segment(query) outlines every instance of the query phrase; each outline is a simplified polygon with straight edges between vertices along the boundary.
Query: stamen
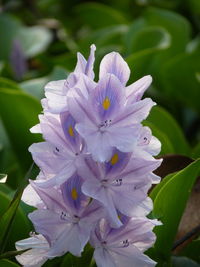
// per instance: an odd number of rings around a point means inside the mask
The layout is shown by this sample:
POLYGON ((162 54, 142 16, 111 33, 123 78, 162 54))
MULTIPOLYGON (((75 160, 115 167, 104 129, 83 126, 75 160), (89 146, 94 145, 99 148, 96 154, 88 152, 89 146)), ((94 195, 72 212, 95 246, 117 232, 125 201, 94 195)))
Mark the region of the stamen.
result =
POLYGON ((121 186, 122 184, 122 178, 118 179, 115 180, 116 184, 114 185, 118 186, 121 186))
POLYGON ((99 126, 100 129, 107 127, 111 125, 112 121, 111 119, 107 120, 106 120, 102 122, 99 126))
POLYGON ((67 214, 63 212, 61 212, 60 219, 62 220, 66 220, 67 214))
POLYGON ((127 240, 125 240, 121 243, 123 243, 123 247, 128 247, 129 245, 129 241, 127 240))
POLYGON ((29 232, 29 236, 32 237, 36 237, 36 233, 34 231, 30 231, 32 232, 29 232))

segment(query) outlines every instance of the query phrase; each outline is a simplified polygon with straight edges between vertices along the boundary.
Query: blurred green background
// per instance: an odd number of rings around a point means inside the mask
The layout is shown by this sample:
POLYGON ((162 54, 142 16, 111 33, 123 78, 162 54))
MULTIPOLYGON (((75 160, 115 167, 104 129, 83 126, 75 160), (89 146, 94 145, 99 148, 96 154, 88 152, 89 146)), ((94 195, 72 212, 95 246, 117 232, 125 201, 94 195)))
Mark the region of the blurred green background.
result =
MULTIPOLYGON (((30 166, 32 161, 27 149, 32 143, 41 140, 41 136, 30 134, 29 129, 38 122, 38 115, 41 111, 40 99, 44 97, 44 85, 51 80, 57 80, 66 78, 69 72, 73 71, 76 61, 76 54, 79 50, 86 58, 89 53, 89 47, 93 42, 97 47, 95 68, 97 81, 99 61, 107 53, 114 50, 120 52, 129 64, 131 71, 130 83, 145 75, 149 74, 153 76, 153 83, 146 95, 151 97, 158 103, 145 123, 152 128, 153 134, 159 138, 162 143, 162 150, 159 156, 172 155, 183 155, 189 159, 197 159, 200 155, 200 33, 200 0, 127 0, 93 1, 89 2, 78 0, 5 0, 0 2, 0 173, 8 175, 6 184, 0 184, 0 204, 8 203, 30 166)), ((13 242, 26 236, 31 227, 25 215, 30 209, 22 203, 18 213, 18 222, 16 227, 23 230, 8 243, 7 249, 13 249, 13 242), (19 223, 20 219, 24 221, 24 225, 19 223)), ((198 257, 195 261, 200 262, 200 257, 198 257)), ((4 212, 1 208, 0 215, 4 212)))

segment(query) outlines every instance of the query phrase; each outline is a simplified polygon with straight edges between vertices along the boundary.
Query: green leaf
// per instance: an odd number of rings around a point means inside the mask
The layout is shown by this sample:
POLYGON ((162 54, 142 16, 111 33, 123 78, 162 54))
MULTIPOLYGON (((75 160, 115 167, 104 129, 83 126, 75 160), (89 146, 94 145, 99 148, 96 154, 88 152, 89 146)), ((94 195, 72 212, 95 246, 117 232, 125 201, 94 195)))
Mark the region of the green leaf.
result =
MULTIPOLYGON (((88 51, 88 47, 93 43, 97 46, 98 50, 97 51, 97 56, 99 52, 99 51, 102 47, 105 48, 109 46, 122 47, 123 43, 122 41, 123 39, 123 35, 127 32, 128 28, 128 26, 126 25, 112 25, 114 26, 109 26, 102 29, 96 30, 95 32, 91 33, 89 33, 87 37, 85 35, 83 39, 81 39, 79 44, 81 48, 81 51, 88 51)), ((114 47, 113 50, 116 50, 114 47)))
POLYGON ((154 203, 154 207, 153 211, 154 217, 159 217, 164 225, 155 228, 155 232, 157 236, 157 239, 154 248, 150 252, 154 259, 158 261, 168 261, 171 253, 172 245, 174 241, 180 220, 184 210, 191 191, 196 179, 199 174, 200 170, 200 159, 192 163, 169 179, 166 183, 161 189, 156 196, 154 203))
POLYGON ((125 38, 125 43, 127 50, 128 55, 129 54, 138 52, 137 51, 149 49, 153 48, 164 49, 168 48, 171 44, 171 37, 167 31, 166 30, 166 29, 159 26, 146 26, 145 23, 144 19, 138 19, 137 21, 133 22, 124 38, 125 38))
POLYGON ((171 54, 173 53, 175 55, 180 52, 183 52, 190 38, 191 30, 191 26, 187 19, 179 14, 176 13, 171 11, 152 7, 150 7, 145 11, 144 16, 145 21, 147 26, 157 26, 165 28, 170 35, 171 35, 171 39, 172 45, 170 48, 171 54))
POLYGON ((162 179, 160 183, 156 185, 150 193, 150 195, 149 195, 153 201, 154 201, 156 197, 159 192, 165 185, 174 175, 174 173, 167 175, 166 177, 162 179))
POLYGON ((5 260, 0 260, 0 266, 3 267, 17 267, 21 266, 17 264, 8 260, 4 259, 5 260))
POLYGON ((195 159, 200 158, 200 141, 193 149, 192 153, 192 157, 195 159))
POLYGON ((160 131, 167 136, 171 143, 173 147, 174 152, 177 154, 189 155, 188 154, 190 150, 190 149, 185 137, 181 129, 178 124, 172 116, 166 110, 161 107, 157 106, 156 106, 151 110, 150 114, 147 119, 147 123, 150 122, 153 126, 152 130, 153 132, 155 127, 160 131))
POLYGON ((199 77, 200 69, 200 54, 198 50, 197 52, 189 54, 183 54, 172 59, 168 62, 162 70, 162 77, 163 83, 165 90, 170 97, 172 96, 176 99, 180 101, 185 105, 189 106, 195 109, 200 112, 200 107, 199 103, 200 95, 200 89, 199 91, 200 83, 199 77))
POLYGON ((13 81, 3 77, 0 77, 0 91, 2 87, 3 89, 6 88, 17 90, 20 90, 20 88, 17 83, 16 83, 13 81))
POLYGON ((126 62, 127 62, 130 68, 132 73, 129 81, 130 83, 142 77, 143 76, 148 75, 152 73, 151 69, 154 62, 155 56, 156 56, 161 52, 159 51, 163 50, 157 47, 155 48, 156 47, 152 48, 151 48, 140 51, 137 52, 132 54, 126 58, 126 62))
POLYGON ((0 192, 2 192, 6 194, 7 195, 8 195, 12 192, 11 188, 7 185, 2 183, 0 183, 0 192))
POLYGON ((194 261, 188 258, 184 257, 177 257, 173 256, 172 259, 172 265, 170 266, 175 267, 200 267, 200 265, 194 261))
POLYGON ((0 53, 0 59, 6 60, 9 59, 11 49, 13 40, 16 33, 19 29, 21 27, 21 23, 15 18, 11 16, 6 14, 0 13, 0 36, 3 38, 0 38, 0 48, 1 46, 0 53))
POLYGON ((90 27, 95 29, 97 28, 101 28, 112 25, 119 24, 125 24, 128 22, 127 21, 123 15, 117 10, 111 7, 98 3, 85 3, 78 5, 75 9, 78 16, 82 21, 84 24, 88 24, 90 27))
POLYGON ((16 90, 12 90, 2 89, 0 92, 0 115, 10 140, 10 141, 24 173, 26 172, 30 165, 32 160, 29 152, 28 151, 28 147, 33 143, 41 140, 40 136, 29 133, 29 129, 37 123, 38 123, 38 118, 37 120, 38 115, 41 111, 41 107, 38 101, 32 97, 22 92, 16 90))
POLYGON ((0 117, 0 131, 1 141, 0 160, 0 170, 8 175, 7 184, 13 188, 17 188, 21 173, 20 172, 20 168, 18 164, 14 153, 10 143, 4 126, 2 122, 2 120, 0 117))
POLYGON ((10 245, 14 247, 14 242, 28 232, 27 230, 30 230, 29 225, 25 216, 20 208, 18 209, 23 190, 21 188, 16 194, 12 201, 10 203, 10 198, 4 194, 5 193, 0 192, 1 207, 0 220, 0 227, 1 231, 0 234, 0 248, 1 254, 4 250, 7 242, 9 240, 10 245), (14 225, 13 223, 14 219, 16 219, 14 225), (11 233, 10 238, 9 237, 10 231, 11 233))

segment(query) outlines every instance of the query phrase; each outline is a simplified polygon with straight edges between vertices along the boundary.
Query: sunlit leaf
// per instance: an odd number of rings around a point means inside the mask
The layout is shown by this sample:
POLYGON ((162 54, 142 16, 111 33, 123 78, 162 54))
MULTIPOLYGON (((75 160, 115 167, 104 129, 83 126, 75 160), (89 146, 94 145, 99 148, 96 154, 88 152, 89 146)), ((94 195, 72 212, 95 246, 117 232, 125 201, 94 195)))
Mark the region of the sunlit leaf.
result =
POLYGON ((169 261, 171 251, 173 242, 177 231, 180 220, 184 210, 191 191, 196 179, 200 172, 200 159, 190 164, 188 167, 187 167, 170 178, 157 194, 154 201, 154 206, 153 213, 155 217, 159 217, 163 224, 163 225, 155 228, 155 232, 157 236, 157 239, 154 247, 151 251, 152 255, 156 260, 161 261, 169 261))

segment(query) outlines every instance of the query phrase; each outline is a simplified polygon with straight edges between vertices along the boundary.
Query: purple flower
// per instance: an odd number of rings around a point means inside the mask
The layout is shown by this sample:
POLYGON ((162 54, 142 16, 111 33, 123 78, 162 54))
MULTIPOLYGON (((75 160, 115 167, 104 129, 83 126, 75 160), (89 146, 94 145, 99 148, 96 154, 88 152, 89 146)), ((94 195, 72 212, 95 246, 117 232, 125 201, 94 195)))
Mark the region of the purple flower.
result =
POLYGON ((155 236, 152 230, 154 226, 159 224, 156 220, 151 220, 144 218, 125 218, 125 222, 124 225, 117 229, 111 228, 105 220, 101 220, 98 226, 93 232, 90 241, 91 245, 95 248, 94 254, 94 258, 96 262, 98 267, 103 267, 107 266, 112 267, 117 267, 121 266, 126 267, 139 267, 155 266, 156 263, 147 256, 142 253, 154 244, 155 236))
POLYGON ((66 80, 54 81, 48 83, 45 87, 45 94, 46 98, 42 100, 42 103, 44 110, 49 112, 56 113, 64 112, 68 110, 67 103, 67 98, 69 89, 75 87, 78 80, 80 74, 84 74, 84 75, 92 80, 94 79, 94 75, 93 66, 95 58, 94 57, 94 53, 96 49, 95 45, 91 45, 90 55, 87 62, 85 59, 79 52, 77 55, 77 64, 73 73, 70 74, 66 80))
POLYGON ((46 237, 51 247, 48 253, 48 257, 54 257, 62 255, 68 251, 79 257, 90 237, 91 230, 95 227, 96 223, 103 214, 101 206, 95 201, 90 202, 90 198, 84 195, 81 190, 83 180, 79 175, 75 174, 57 190, 53 188, 44 189, 40 188, 34 182, 30 182, 35 190, 44 203, 46 208, 39 209, 29 214, 29 217, 33 223, 37 232, 38 232, 46 237))
POLYGON ((40 115, 40 124, 33 128, 32 129, 33 132, 38 132, 42 133, 44 138, 45 138, 46 142, 36 143, 30 146, 29 150, 32 154, 33 159, 42 171, 45 177, 49 177, 49 179, 41 180, 41 186, 50 186, 59 185, 66 181, 70 177, 77 171, 82 164, 82 159, 84 156, 84 142, 75 129, 75 121, 72 116, 67 112, 63 112, 60 116, 56 115, 51 115, 47 113, 44 115, 40 115))
POLYGON ((95 83, 93 70, 95 46, 92 44, 88 61, 78 52, 78 61, 74 71, 64 80, 48 83, 45 88, 45 94, 46 98, 42 100, 44 114, 39 116, 40 122, 30 130, 34 133, 41 133, 45 141, 31 145, 29 149, 35 162, 40 167, 40 172, 35 181, 30 181, 23 194, 22 201, 37 208, 29 217, 39 235, 17 242, 17 249, 24 248, 32 248, 17 258, 23 264, 30 265, 32 258, 34 263, 40 266, 47 260, 69 252, 76 256, 80 256, 88 240, 95 249, 94 256, 98 267, 111 267, 154 266, 155 262, 142 253, 155 242, 155 236, 152 231, 154 225, 158 225, 157 220, 150 220, 145 217, 152 209, 152 202, 148 195, 148 191, 153 183, 158 183, 161 179, 152 172, 163 162, 153 157, 160 152, 161 144, 152 134, 150 128, 142 125, 142 121, 148 116, 150 110, 155 103, 149 98, 141 99, 152 80, 151 76, 146 76, 130 85, 126 86, 130 73, 128 65, 118 53, 112 52, 103 58, 100 65, 99 81, 95 83), (39 257, 33 258, 36 253, 39 257))
POLYGON ((20 255, 16 256, 17 261, 24 266, 30 267, 41 266, 47 261, 49 257, 48 254, 49 248, 50 250, 49 244, 45 238, 41 235, 33 235, 32 237, 16 242, 16 249, 20 251, 21 250, 29 249, 29 250, 20 255))
MULTIPOLYGON (((126 63, 118 53, 112 53, 105 56, 100 65, 100 81, 96 84, 87 82, 85 85, 89 94, 83 93, 81 89, 77 90, 71 89, 68 99, 68 105, 69 111, 77 122, 76 129, 86 142, 88 150, 92 155, 95 160, 103 162, 109 160, 111 156, 113 147, 115 147, 123 152, 130 152, 134 150, 141 128, 141 121, 147 117, 150 110, 155 103, 151 99, 147 98, 143 100, 139 100, 144 90, 149 86, 151 78, 148 76, 143 79, 126 88, 125 85, 129 77, 130 71, 126 63)), ((84 83, 80 82, 79 86, 84 83)))
POLYGON ((109 162, 103 163, 94 162, 91 157, 86 158, 82 176, 85 180, 82 187, 83 193, 101 202, 106 209, 114 227, 118 227, 121 226, 121 222, 118 217, 118 211, 129 216, 143 216, 149 213, 152 208, 151 200, 147 197, 147 193, 153 181, 152 180, 151 172, 157 168, 161 164, 161 160, 157 160, 153 159, 149 160, 135 158, 134 154, 121 152, 115 149, 109 162))

